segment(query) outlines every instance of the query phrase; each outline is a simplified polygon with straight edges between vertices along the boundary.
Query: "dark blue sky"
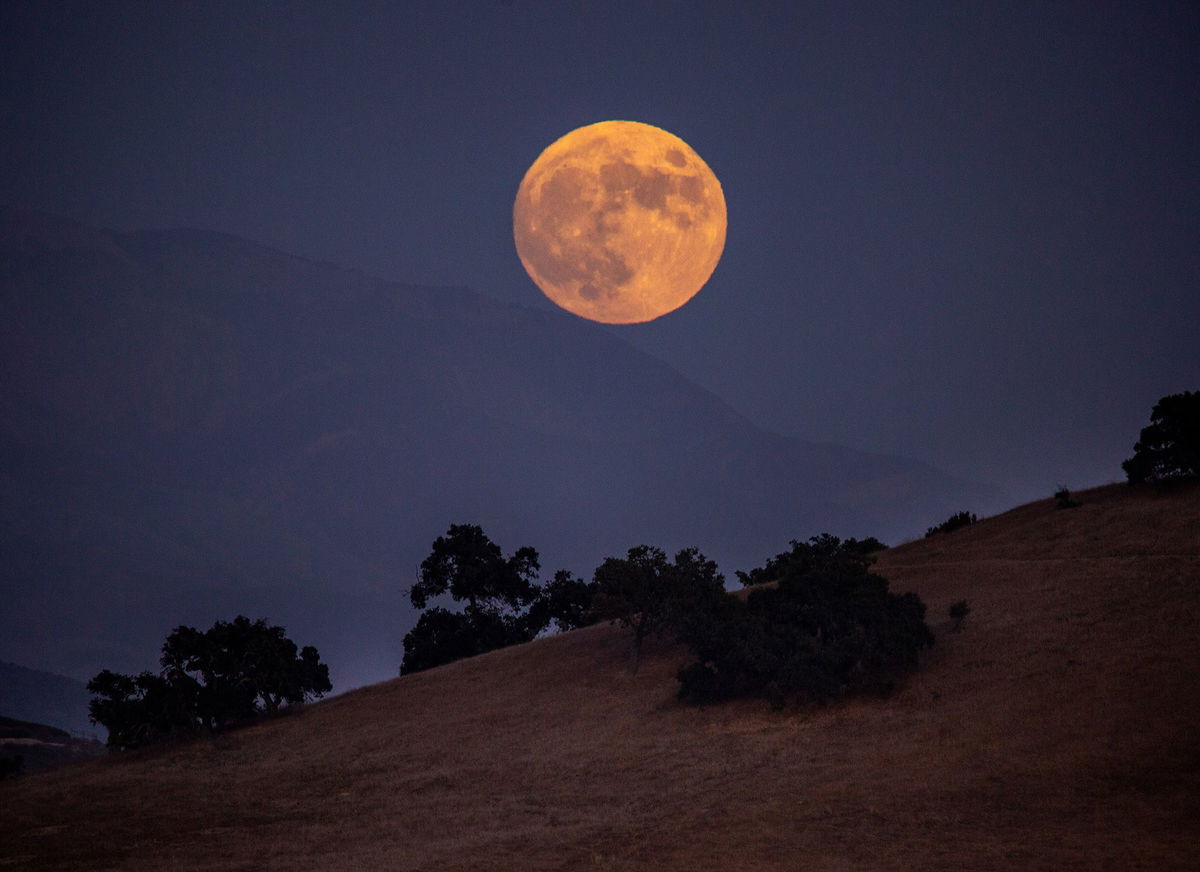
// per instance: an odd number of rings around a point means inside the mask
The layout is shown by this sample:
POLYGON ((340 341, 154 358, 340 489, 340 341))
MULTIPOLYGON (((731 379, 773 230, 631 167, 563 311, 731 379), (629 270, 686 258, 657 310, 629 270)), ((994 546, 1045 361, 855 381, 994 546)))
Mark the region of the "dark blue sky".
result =
POLYGON ((730 214, 726 252, 710 283, 688 306, 651 324, 610 329, 718 394, 757 423, 793 435, 921 459, 960 475, 1003 485, 1018 500, 1113 480, 1159 395, 1200 387, 1200 52, 1200 8, 1193 3, 469 3, 7 3, 0 7, 0 200, 120 229, 183 226, 223 230, 399 281, 462 285, 522 306, 547 307, 512 250, 510 206, 522 174, 544 146, 577 126, 615 117, 653 123, 684 138, 722 180, 730 214))

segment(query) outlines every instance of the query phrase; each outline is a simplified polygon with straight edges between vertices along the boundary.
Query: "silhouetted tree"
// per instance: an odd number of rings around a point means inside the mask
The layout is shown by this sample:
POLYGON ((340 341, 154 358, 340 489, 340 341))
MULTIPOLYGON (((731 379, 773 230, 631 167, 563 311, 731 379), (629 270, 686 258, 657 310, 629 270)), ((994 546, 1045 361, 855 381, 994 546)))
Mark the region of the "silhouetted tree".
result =
POLYGON ((713 606, 714 598, 724 597, 724 578, 717 570, 716 564, 693 547, 679 551, 670 563, 663 551, 653 546, 642 545, 629 549, 625 558, 606 558, 594 573, 595 592, 594 607, 598 617, 613 620, 633 630, 633 652, 632 669, 635 673, 639 667, 642 645, 649 634, 659 635, 669 630, 679 630, 699 613, 707 613, 713 606))
POLYGON ((268 626, 263 618, 252 622, 243 615, 230 622, 217 622, 203 634, 192 627, 180 626, 165 640, 160 661, 165 679, 180 686, 194 685, 199 701, 198 710, 209 727, 217 727, 249 718, 259 711, 275 712, 283 705, 300 703, 309 695, 319 696, 331 690, 327 666, 320 664, 317 650, 309 645, 300 651, 281 626, 268 626))
POLYGON ((448 592, 454 601, 466 601, 468 610, 518 611, 533 601, 538 595, 536 580, 540 565, 537 550, 527 546, 520 548, 509 557, 504 559, 500 548, 487 537, 478 525, 451 525, 447 534, 435 539, 430 555, 421 563, 418 582, 410 589, 410 599, 415 607, 422 610, 429 599, 448 592))
POLYGON ((552 580, 543 586, 539 596, 530 609, 531 625, 545 627, 552 622, 560 632, 578 628, 596 622, 592 608, 596 587, 595 582, 587 582, 573 576, 568 570, 558 570, 552 580))
POLYGON ((404 653, 401 669, 403 675, 442 665, 532 638, 520 622, 506 620, 503 615, 488 611, 452 612, 442 607, 432 607, 423 612, 416 625, 403 639, 404 653))
POLYGON ((429 556, 421 564, 417 582, 409 591, 410 601, 423 612, 414 628, 405 636, 401 675, 419 671, 499 648, 532 640, 552 624, 561 632, 595 622, 592 604, 596 585, 574 577, 568 570, 559 570, 545 586, 538 585, 539 553, 526 545, 507 558, 477 525, 451 525, 446 535, 435 539, 429 556), (445 596, 461 606, 456 610, 430 604, 435 598, 445 596))
POLYGON ((90 720, 108 729, 107 743, 110 747, 125 748, 138 747, 197 731, 207 721, 199 708, 199 686, 191 680, 172 682, 160 675, 144 671, 135 677, 104 670, 87 683, 87 690, 95 695, 89 704, 90 720))
POLYGON ((1150 425, 1142 429, 1138 440, 1134 446, 1134 456, 1123 462, 1122 467, 1130 484, 1159 481, 1200 475, 1200 391, 1163 396, 1153 407, 1150 425))
POLYGON ((435 539, 430 554, 421 564, 417 583, 410 588, 410 600, 416 608, 425 610, 403 641, 404 653, 400 674, 411 673, 535 638, 555 616, 549 607, 535 607, 542 592, 536 582, 540 566, 537 550, 523 546, 507 558, 477 525, 451 525, 446 535, 435 539), (464 606, 455 612, 440 606, 426 609, 431 599, 445 595, 464 606))
POLYGON ((184 625, 176 628, 163 643, 160 674, 121 675, 105 669, 90 681, 87 689, 95 695, 89 705, 91 721, 108 728, 110 747, 135 747, 204 728, 213 729, 248 719, 261 711, 274 712, 284 705, 299 703, 310 697, 319 697, 332 690, 327 666, 321 663, 316 648, 308 646, 298 651, 296 644, 286 637, 284 628, 239 616, 231 622, 217 622, 205 633, 184 625))

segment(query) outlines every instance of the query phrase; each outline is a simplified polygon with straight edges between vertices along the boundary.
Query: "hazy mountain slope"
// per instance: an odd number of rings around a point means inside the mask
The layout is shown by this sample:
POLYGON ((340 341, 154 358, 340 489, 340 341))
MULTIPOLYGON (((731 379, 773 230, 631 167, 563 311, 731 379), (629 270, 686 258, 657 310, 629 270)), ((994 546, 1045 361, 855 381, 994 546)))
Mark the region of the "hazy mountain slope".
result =
POLYGON ((452 522, 477 522, 508 551, 526 543, 541 549, 546 570, 564 567, 588 575, 601 559, 644 541, 670 549, 696 544, 732 573, 820 530, 895 539, 962 508, 986 510, 997 494, 913 462, 800 442, 763 432, 661 363, 580 319, 503 305, 466 290, 401 286, 278 252, 234 237, 194 231, 113 234, 30 212, 0 215, 0 489, 2 577, 15 620, 0 655, 86 678, 103 666, 129 671, 152 667, 161 640, 176 622, 208 624, 240 612, 267 616, 322 651, 338 685, 391 675, 399 661, 399 638, 413 620, 401 597, 432 540, 452 522))
POLYGON ((1050 500, 1030 504, 955 533, 890 550, 878 565, 897 590, 914 589, 925 599, 939 640, 921 667, 889 700, 863 699, 776 714, 757 701, 699 708, 676 703, 674 673, 684 653, 659 644, 635 677, 628 672, 628 637, 608 625, 589 628, 363 689, 272 722, 165 750, 123 755, 1 786, 0 852, 20 868, 445 870, 664 869, 1184 870, 1193 868, 1200 815, 1200 746, 1193 715, 1200 707, 1200 537, 1200 486, 1164 493, 1113 487, 1084 492, 1080 509, 1056 510, 1050 500), (963 597, 974 609, 959 633, 951 632, 945 609, 963 597))
POLYGON ((88 702, 90 697, 83 683, 65 676, 29 669, 16 664, 0 661, 0 716, 56 727, 78 735, 104 737, 104 729, 91 724, 88 717, 88 702))

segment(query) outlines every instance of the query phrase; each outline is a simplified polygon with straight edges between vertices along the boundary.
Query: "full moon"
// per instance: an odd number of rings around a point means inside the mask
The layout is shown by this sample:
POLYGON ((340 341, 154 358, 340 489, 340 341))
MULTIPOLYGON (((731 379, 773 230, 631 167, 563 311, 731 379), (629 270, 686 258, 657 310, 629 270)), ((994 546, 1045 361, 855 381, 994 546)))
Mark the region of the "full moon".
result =
POLYGON ((722 254, 726 233, 726 205, 719 181, 704 160, 681 139, 660 128, 632 121, 606 121, 575 129, 546 148, 524 175, 514 203, 514 236, 518 256, 531 278, 550 300, 578 316, 603 323, 625 324, 649 321, 682 307, 706 284, 722 254))

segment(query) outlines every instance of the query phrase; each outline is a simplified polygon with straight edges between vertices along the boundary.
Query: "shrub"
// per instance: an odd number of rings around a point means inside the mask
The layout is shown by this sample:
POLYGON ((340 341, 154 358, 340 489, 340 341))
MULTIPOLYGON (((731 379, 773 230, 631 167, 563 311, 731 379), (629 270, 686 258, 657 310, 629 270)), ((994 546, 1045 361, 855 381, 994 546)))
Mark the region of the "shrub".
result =
POLYGON ((976 522, 977 518, 975 514, 966 511, 962 511, 953 515, 945 521, 940 524, 927 529, 925 536, 927 538, 940 533, 948 533, 976 522))
POLYGON ((759 586, 743 600, 727 596, 708 609, 693 613, 683 628, 683 639, 698 659, 678 672, 680 699, 702 702, 748 695, 765 697, 777 709, 790 699, 824 702, 857 691, 887 693, 898 675, 915 666, 919 651, 934 641, 924 621, 925 606, 915 594, 892 594, 885 579, 868 571, 870 559, 865 553, 855 556, 835 537, 824 535, 768 561, 767 567, 748 573, 748 578, 765 577, 768 566, 779 570, 775 586, 759 586))
POLYGON ((1134 456, 1123 462, 1122 467, 1130 484, 1159 481, 1200 475, 1200 391, 1164 396, 1153 406, 1150 425, 1142 429, 1138 440, 1134 446, 1134 456))
POLYGON ((1082 504, 1072 498, 1069 490, 1064 486, 1060 486, 1059 490, 1055 492, 1054 497, 1057 509, 1068 509, 1078 507, 1082 504))

